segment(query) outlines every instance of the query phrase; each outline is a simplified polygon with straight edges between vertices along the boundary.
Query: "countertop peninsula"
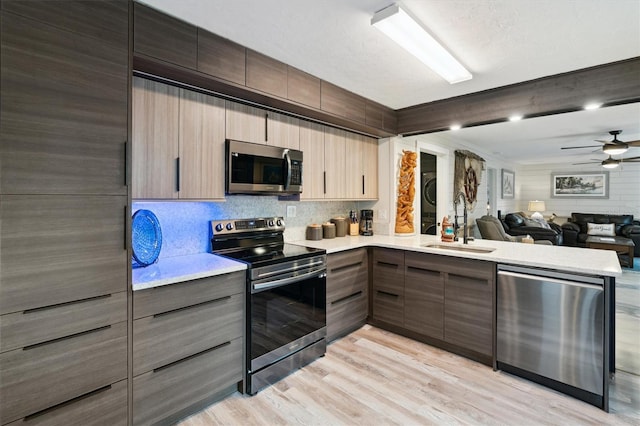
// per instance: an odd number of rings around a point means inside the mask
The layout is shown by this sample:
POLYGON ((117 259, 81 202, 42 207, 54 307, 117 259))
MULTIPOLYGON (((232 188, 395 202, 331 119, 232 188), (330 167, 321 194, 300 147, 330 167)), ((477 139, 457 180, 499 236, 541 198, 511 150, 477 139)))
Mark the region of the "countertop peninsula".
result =
POLYGON ((405 250, 472 259, 482 260, 511 265, 536 267, 576 273, 614 277, 619 277, 622 273, 616 253, 609 250, 598 250, 574 247, 541 245, 478 239, 467 244, 469 248, 494 248, 495 250, 489 253, 468 252, 437 248, 424 247, 431 244, 462 245, 462 241, 450 243, 441 243, 440 236, 420 235, 406 236, 389 236, 385 235, 336 237, 332 239, 294 241, 290 243, 311 247, 325 249, 328 254, 335 253, 351 249, 370 246, 405 250))

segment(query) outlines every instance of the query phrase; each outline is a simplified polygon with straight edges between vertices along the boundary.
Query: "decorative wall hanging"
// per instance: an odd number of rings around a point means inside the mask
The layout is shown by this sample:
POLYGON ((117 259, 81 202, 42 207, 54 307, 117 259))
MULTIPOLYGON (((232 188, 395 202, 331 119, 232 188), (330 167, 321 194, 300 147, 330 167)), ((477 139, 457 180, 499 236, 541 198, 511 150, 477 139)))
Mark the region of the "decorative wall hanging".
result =
POLYGON ((551 198, 596 198, 605 199, 609 198, 609 171, 600 171, 598 172, 554 172, 551 176, 551 198))
POLYGON ((414 234, 414 225, 413 204, 415 192, 415 168, 417 164, 417 153, 412 151, 403 150, 403 154, 400 165, 397 202, 395 230, 396 234, 414 234))
POLYGON ((502 169, 501 172, 501 183, 502 181, 501 188, 502 188, 501 193, 501 198, 506 199, 513 199, 515 190, 515 174, 512 170, 502 169))
POLYGON ((460 192, 464 194, 467 202, 468 210, 472 211, 475 207, 477 199, 478 188, 481 182, 482 172, 484 169, 485 160, 481 157, 471 152, 464 150, 455 150, 454 177, 454 186, 453 199, 455 200, 460 192))

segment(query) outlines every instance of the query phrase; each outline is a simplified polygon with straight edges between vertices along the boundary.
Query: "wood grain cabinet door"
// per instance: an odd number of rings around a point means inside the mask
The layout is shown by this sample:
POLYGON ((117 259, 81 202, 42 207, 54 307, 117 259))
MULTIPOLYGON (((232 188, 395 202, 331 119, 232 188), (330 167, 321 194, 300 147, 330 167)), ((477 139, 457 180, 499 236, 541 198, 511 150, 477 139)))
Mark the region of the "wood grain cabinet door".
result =
POLYGON ((180 199, 224 199, 225 111, 225 101, 212 96, 183 89, 180 89, 179 124, 180 191, 178 195, 180 199))
POLYGON ((267 128, 266 143, 270 145, 298 150, 300 150, 300 120, 294 117, 289 116, 273 112, 267 112, 267 128))
POLYGON ((366 249, 358 249, 345 252, 327 255, 327 340, 331 340, 357 328, 365 323, 368 312, 368 257, 366 249))
POLYGON ((179 180, 179 122, 180 88, 138 77, 133 77, 132 110, 132 199, 167 199, 178 198, 179 180))
POLYGON ((53 25, 36 20, 53 7, 52 2, 3 2, 1 18, 1 77, 2 95, 0 101, 2 124, 0 128, 0 194, 98 194, 127 195, 126 156, 128 96, 128 54, 127 27, 128 17, 126 3, 100 4, 93 2, 70 2, 62 7, 70 13, 65 17, 58 11, 51 13, 53 25), (81 24, 69 18, 75 14, 83 16, 81 24), (123 33, 114 36, 114 29, 123 33))
POLYGON ((300 198, 306 200, 317 199, 323 199, 325 195, 325 162, 324 139, 325 126, 307 121, 301 121, 300 134, 300 149, 303 153, 303 190, 300 198))
POLYGON ((347 160, 346 171, 346 196, 350 199, 377 199, 378 195, 377 173, 378 167, 378 155, 377 151, 378 147, 377 140, 369 137, 353 133, 347 133, 346 139, 346 156, 347 160))
POLYGON ((0 231, 0 263, 0 314, 9 313, 120 292, 127 291, 127 259, 125 225, 128 215, 126 208, 126 197, 102 196, 55 196, 33 195, 29 196, 1 195, 0 200, 0 216, 2 220, 0 231))
POLYGON ((343 199, 347 198, 347 192, 346 188, 347 184, 346 169, 351 160, 347 161, 346 156, 346 132, 343 130, 327 127, 326 126, 324 144, 325 172, 325 198, 332 199, 343 199))
POLYGON ((266 144, 267 130, 267 112, 261 109, 229 101, 226 101, 226 138, 242 141, 255 143, 266 144))
POLYGON ((444 335, 444 275, 432 260, 433 256, 426 254, 405 252, 405 301, 404 324, 405 328, 422 334, 442 340, 444 335))
POLYGON ((404 251, 397 250, 374 248, 373 253, 372 280, 372 315, 374 319, 396 325, 403 326, 404 322, 405 287, 404 264, 404 251))

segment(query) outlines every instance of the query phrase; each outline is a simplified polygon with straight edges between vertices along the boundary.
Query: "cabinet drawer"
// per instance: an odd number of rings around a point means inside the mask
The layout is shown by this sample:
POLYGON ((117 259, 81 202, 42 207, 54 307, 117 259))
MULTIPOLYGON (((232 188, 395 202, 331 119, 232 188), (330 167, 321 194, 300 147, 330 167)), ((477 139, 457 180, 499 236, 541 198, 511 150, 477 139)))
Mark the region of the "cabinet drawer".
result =
POLYGON ((372 312, 375 319, 402 326, 404 319, 404 297, 401 295, 378 289, 374 289, 373 296, 373 301, 372 312))
POLYGON ((133 424, 153 424, 214 395, 218 392, 242 380, 242 339, 239 338, 194 356, 167 366, 143 374, 133 379, 133 424))
POLYGON ((357 292, 344 298, 331 302, 327 304, 327 340, 330 341, 359 327, 365 323, 367 317, 368 311, 367 307, 368 303, 368 299, 366 290, 357 292))
POLYGON ((127 374, 127 322, 122 322, 113 325, 57 340, 7 352, 0 354, 0 406, 4 408, 0 414, 1 423, 12 421, 29 415, 126 378, 127 374))
POLYGON ((127 292, 122 292, 110 295, 100 296, 59 305, 23 311, 5 315, 0 320, 0 353, 16 349, 102 327, 107 325, 127 321, 127 292))
POLYGON ((244 304, 244 294, 235 294, 196 305, 135 320, 133 326, 133 372, 134 376, 176 361, 215 346, 242 336, 243 332, 244 304))
POLYGON ((372 276, 374 290, 383 290, 386 292, 402 296, 404 292, 404 252, 402 251, 383 249, 375 249, 373 257, 373 267, 372 276))
POLYGON ((26 418, 11 423, 7 426, 56 426, 60 425, 73 426, 127 425, 127 381, 123 380, 82 396, 26 418))
POLYGON ((182 283, 158 287, 133 292, 133 307, 134 319, 140 318, 190 306, 238 293, 244 294, 246 277, 245 271, 231 273, 190 281, 182 283))
POLYGON ((332 254, 327 256, 327 301, 332 302, 343 298, 349 296, 358 291, 366 292, 368 285, 368 261, 366 249, 359 249, 344 253, 332 254))

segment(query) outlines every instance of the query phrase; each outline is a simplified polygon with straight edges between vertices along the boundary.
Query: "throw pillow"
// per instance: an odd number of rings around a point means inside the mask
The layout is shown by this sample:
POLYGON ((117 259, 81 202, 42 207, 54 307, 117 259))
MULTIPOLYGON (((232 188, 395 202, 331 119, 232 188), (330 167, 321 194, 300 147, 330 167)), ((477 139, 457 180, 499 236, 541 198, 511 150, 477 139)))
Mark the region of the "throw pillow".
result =
POLYGON ((608 224, 601 224, 587 223, 588 229, 587 235, 608 236, 615 236, 615 224, 612 223, 608 224))

